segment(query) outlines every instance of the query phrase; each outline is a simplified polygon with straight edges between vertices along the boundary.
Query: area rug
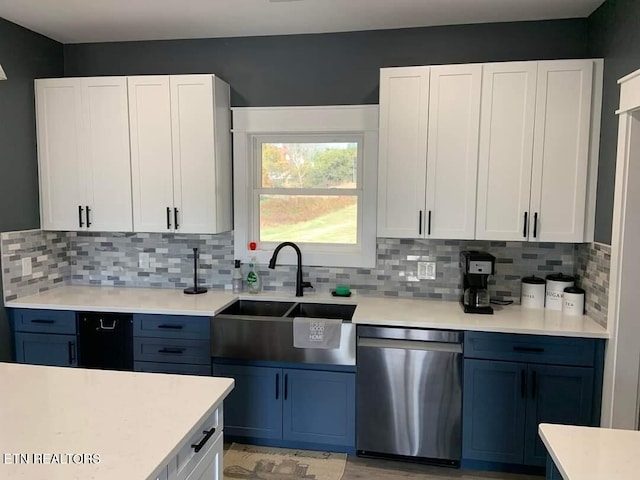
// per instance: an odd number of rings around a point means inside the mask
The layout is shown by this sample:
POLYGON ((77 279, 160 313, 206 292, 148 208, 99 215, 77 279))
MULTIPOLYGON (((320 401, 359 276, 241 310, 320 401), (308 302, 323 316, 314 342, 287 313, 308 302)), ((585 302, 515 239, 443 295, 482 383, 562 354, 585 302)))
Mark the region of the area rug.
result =
POLYGON ((284 449, 279 448, 252 446, 233 443, 224 455, 224 480, 240 479, 263 480, 340 480, 345 470, 347 455, 339 453, 284 449))

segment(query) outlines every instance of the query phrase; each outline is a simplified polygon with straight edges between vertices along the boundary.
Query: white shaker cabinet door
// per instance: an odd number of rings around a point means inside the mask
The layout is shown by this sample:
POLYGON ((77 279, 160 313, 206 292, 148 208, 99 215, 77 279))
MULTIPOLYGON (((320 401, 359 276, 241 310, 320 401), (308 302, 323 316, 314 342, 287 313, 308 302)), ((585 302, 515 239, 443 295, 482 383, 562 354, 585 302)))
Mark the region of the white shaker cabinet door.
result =
POLYGON ((533 148, 537 72, 537 62, 508 62, 485 65, 483 71, 477 205, 476 238, 483 240, 527 240, 529 233, 531 175, 533 148))
POLYGON ((480 123, 480 108, 482 77, 482 65, 474 65, 431 66, 430 81, 427 159, 426 207, 425 211, 426 233, 427 238, 452 239, 474 239, 475 233, 477 170, 478 162, 478 142, 480 123))
POLYGON ((85 223, 84 210, 86 203, 86 188, 82 162, 82 104, 80 79, 51 79, 35 80, 39 175, 40 193, 41 227, 45 230, 59 230, 70 231, 83 229, 85 223))
POLYGON ((211 75, 180 75, 170 77, 173 157, 174 196, 176 231, 194 234, 217 233, 231 229, 231 161, 229 149, 230 142, 229 95, 228 85, 211 75))
POLYGON ((91 230, 106 232, 129 232, 133 231, 131 184, 131 165, 129 143, 129 125, 127 91, 127 82, 125 77, 97 77, 82 79, 83 126, 83 139, 85 155, 87 196, 86 215, 87 227, 91 230))
POLYGON ((533 213, 530 240, 554 242, 584 242, 585 216, 590 133, 592 88, 594 64, 593 60, 538 61, 538 71, 531 208, 533 213))
POLYGON ((429 67, 381 68, 380 75, 379 175, 377 236, 382 237, 409 238, 425 237, 425 201, 429 76, 429 67))
POLYGON ((128 78, 129 108, 131 152, 134 231, 139 232, 166 232, 174 230, 174 212, 171 110, 169 76, 141 76, 128 78))

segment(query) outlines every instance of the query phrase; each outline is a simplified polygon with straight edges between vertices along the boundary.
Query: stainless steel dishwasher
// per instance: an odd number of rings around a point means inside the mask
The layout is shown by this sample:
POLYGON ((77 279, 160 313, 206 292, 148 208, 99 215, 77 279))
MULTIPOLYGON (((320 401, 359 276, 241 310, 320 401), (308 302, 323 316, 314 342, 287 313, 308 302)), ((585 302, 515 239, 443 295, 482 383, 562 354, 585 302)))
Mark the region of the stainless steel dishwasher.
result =
POLYGON ((461 459, 463 332, 453 331, 357 326, 357 454, 365 456, 397 456, 457 467, 461 459))

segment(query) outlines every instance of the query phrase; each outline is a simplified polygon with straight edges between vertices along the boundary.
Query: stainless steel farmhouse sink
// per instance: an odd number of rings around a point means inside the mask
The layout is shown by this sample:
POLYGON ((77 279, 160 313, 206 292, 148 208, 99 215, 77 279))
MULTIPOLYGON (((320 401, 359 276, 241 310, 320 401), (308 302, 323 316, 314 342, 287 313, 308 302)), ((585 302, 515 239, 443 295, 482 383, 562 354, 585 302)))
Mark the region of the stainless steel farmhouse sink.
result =
POLYGON ((211 319, 211 338, 212 356, 223 358, 319 364, 342 365, 350 366, 355 365, 355 347, 356 329, 351 320, 356 307, 352 305, 336 304, 280 302, 252 300, 238 300, 211 319), (293 321, 295 317, 334 319, 342 320, 340 345, 337 349, 295 348, 293 344, 293 321))

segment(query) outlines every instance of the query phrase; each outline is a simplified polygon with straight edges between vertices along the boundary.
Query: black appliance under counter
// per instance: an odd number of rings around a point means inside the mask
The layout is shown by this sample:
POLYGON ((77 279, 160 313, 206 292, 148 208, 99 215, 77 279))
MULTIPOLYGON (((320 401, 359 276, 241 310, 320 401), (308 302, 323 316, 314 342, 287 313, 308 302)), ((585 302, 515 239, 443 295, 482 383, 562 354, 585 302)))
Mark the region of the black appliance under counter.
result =
POLYGON ((78 366, 86 368, 92 368, 129 371, 133 371, 133 316, 129 314, 81 312, 77 315, 78 329, 78 366))

